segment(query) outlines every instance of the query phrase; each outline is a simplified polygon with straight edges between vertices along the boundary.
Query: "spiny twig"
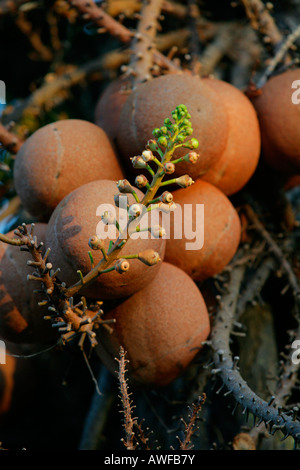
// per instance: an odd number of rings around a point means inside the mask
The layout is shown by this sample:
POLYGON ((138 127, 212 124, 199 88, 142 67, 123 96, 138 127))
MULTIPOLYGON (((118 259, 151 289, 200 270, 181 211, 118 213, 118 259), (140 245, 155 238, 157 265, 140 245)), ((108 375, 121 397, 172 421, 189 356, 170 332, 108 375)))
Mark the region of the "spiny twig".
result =
MULTIPOLYGON (((131 31, 119 22, 106 13, 101 7, 97 6, 95 2, 91 0, 86 1, 84 0, 68 0, 72 6, 76 7, 84 19, 92 21, 95 24, 100 27, 100 32, 103 32, 103 29, 119 39, 123 43, 129 45, 135 36, 135 33, 131 31)), ((178 67, 170 60, 155 49, 153 52, 153 60, 160 66, 164 66, 171 72, 178 72, 178 67)))
POLYGON ((130 394, 128 390, 127 378, 125 378, 126 370, 126 365, 129 361, 125 358, 126 354, 122 346, 120 348, 119 358, 115 358, 119 365, 118 377, 119 381, 120 397, 122 405, 122 411, 124 418, 124 422, 123 426, 125 431, 125 439, 122 439, 122 441, 128 450, 135 450, 138 444, 134 440, 134 434, 135 436, 134 428, 137 418, 133 418, 133 409, 132 402, 130 398, 130 394))
POLYGON ((214 353, 214 362, 215 368, 212 372, 222 380, 222 386, 219 391, 227 387, 226 396, 231 394, 236 402, 242 406, 245 413, 250 413, 259 418, 259 425, 263 422, 269 427, 269 432, 272 434, 279 430, 283 432, 285 438, 289 436, 293 436, 296 446, 300 440, 300 424, 295 413, 291 416, 280 408, 274 407, 274 396, 269 403, 263 400, 252 391, 240 374, 238 367, 238 357, 233 358, 229 345, 231 333, 234 325, 237 302, 245 272, 245 266, 238 265, 232 271, 230 280, 227 287, 228 293, 222 297, 222 304, 217 313, 212 330, 211 337, 211 343, 214 353))
POLYGON ((180 445, 180 450, 190 450, 194 447, 191 443, 192 436, 193 436, 197 428, 196 423, 199 414, 202 409, 202 407, 206 400, 206 394, 204 393, 200 396, 199 396, 197 401, 193 403, 191 407, 190 406, 189 419, 187 423, 182 419, 181 421, 183 422, 185 430, 184 433, 184 438, 182 442, 178 437, 180 445))
POLYGON ((261 0, 240 0, 244 6, 247 15, 254 30, 260 33, 265 43, 269 43, 276 49, 283 39, 283 36, 278 28, 274 19, 270 13, 268 6, 264 4, 261 0))
POLYGON ((269 63, 261 78, 257 81, 256 85, 258 89, 264 86, 268 79, 272 74, 279 63, 283 62, 283 60, 288 51, 294 43, 300 36, 300 25, 290 34, 289 34, 275 55, 269 63))
POLYGON ((155 47, 154 43, 157 29, 158 27, 158 18, 160 14, 163 0, 144 0, 142 9, 138 25, 137 31, 131 45, 132 51, 133 51, 131 60, 126 73, 132 77, 133 88, 146 81, 152 78, 151 74, 151 70, 153 66, 153 55, 155 47))

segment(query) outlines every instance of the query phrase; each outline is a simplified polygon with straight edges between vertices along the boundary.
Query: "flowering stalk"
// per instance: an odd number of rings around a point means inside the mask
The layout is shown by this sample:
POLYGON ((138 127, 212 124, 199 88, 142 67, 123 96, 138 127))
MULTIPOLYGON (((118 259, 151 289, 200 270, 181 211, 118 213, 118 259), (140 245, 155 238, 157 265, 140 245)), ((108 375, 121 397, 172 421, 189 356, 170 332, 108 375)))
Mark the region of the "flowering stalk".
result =
MULTIPOLYGON (((163 126, 153 130, 153 135, 157 140, 151 139, 147 145, 148 150, 144 151, 141 156, 136 156, 132 158, 133 166, 141 168, 148 169, 152 179, 151 183, 147 180, 145 185, 146 193, 140 202, 139 198, 131 185, 127 179, 118 181, 117 186, 120 193, 125 194, 132 194, 136 202, 128 207, 129 220, 125 228, 122 231, 119 226, 119 237, 110 248, 106 256, 79 281, 75 284, 66 290, 66 296, 70 297, 75 295, 84 287, 88 286, 100 275, 111 270, 111 265, 117 262, 114 267, 119 271, 119 264, 120 252, 128 240, 131 232, 129 228, 130 224, 138 219, 143 213, 143 208, 147 211, 155 200, 156 194, 160 187, 169 184, 176 184, 182 187, 188 187, 193 183, 192 179, 187 175, 167 181, 163 181, 165 176, 170 174, 170 165, 174 165, 181 159, 172 161, 175 150, 182 147, 190 149, 189 156, 185 159, 194 164, 197 160, 194 150, 199 146, 197 139, 193 138, 187 141, 187 137, 191 136, 193 129, 190 121, 191 117, 185 105, 179 105, 172 113, 173 123, 169 118, 165 119, 163 126), (156 172, 151 168, 149 163, 156 165, 156 172), (154 156, 152 152, 157 152, 158 158, 154 156)), ((160 198, 160 210, 173 210, 172 197, 170 198, 171 193, 165 192, 165 202, 160 198)), ((161 227, 154 227, 149 229, 152 235, 159 238, 163 237, 165 232, 161 227)), ((105 215, 106 222, 113 222, 105 215)), ((138 179, 138 181, 145 181, 145 177, 138 179)), ((158 263, 159 257, 154 256, 158 263)), ((115 201, 119 199, 116 195, 115 201)))

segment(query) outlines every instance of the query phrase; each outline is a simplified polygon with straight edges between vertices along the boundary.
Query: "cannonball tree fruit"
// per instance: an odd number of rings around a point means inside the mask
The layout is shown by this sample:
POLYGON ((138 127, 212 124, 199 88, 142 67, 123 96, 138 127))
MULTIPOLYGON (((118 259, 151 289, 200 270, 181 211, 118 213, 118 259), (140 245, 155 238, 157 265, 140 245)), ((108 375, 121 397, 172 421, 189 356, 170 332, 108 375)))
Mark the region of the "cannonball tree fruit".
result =
MULTIPOLYGON (((191 116, 192 130, 192 137, 199 141, 197 152, 201 155, 196 164, 192 165, 185 161, 176 165, 175 176, 187 173, 194 179, 206 173, 209 169, 221 156, 226 147, 229 129, 228 114, 221 96, 217 93, 200 78, 186 73, 172 74, 158 77, 137 87, 128 98, 121 112, 117 140, 117 144, 124 164, 130 165, 130 158, 139 154, 144 150, 145 142, 153 138, 152 131, 158 126, 163 126, 165 118, 171 116, 172 111, 180 104, 184 104, 191 116)), ((175 151, 173 156, 178 157, 184 156, 189 150, 182 148, 175 151)))
POLYGON ((260 125, 263 156, 268 165, 274 169, 283 172, 294 174, 299 173, 300 169, 300 135, 299 131, 300 123, 300 102, 299 83, 296 82, 300 80, 300 68, 296 68, 285 72, 271 78, 267 82, 260 90, 258 96, 253 97, 252 101, 257 113, 260 125))
POLYGON ((112 81, 105 89, 98 100, 95 111, 95 123, 103 129, 112 141, 116 138, 118 130, 120 115, 123 107, 130 93, 128 87, 130 80, 120 76, 118 79, 112 81))
POLYGON ((189 189, 179 189, 174 192, 174 201, 177 207, 170 217, 169 226, 164 224, 167 234, 165 260, 181 268, 196 281, 202 281, 219 273, 224 269, 234 256, 238 248, 241 235, 241 225, 238 213, 226 195, 212 184, 199 179, 189 189))
POLYGON ((157 276, 141 290, 122 302, 104 317, 115 320, 111 334, 101 328, 98 335, 98 344, 96 348, 100 358, 109 370, 113 373, 119 368, 115 358, 119 356, 120 345, 127 352, 126 357, 129 361, 128 368, 130 379, 133 383, 142 386, 165 386, 181 374, 191 362, 202 347, 202 342, 206 340, 210 332, 210 324, 207 309, 201 293, 197 286, 187 274, 176 266, 163 262, 157 276))
MULTIPOLYGON (((61 279, 71 286, 79 280, 77 270, 81 271, 84 276, 91 270, 91 262, 88 252, 92 252, 95 265, 103 258, 102 250, 91 250, 88 243, 90 238, 97 236, 104 241, 104 251, 108 252, 110 239, 115 241, 119 234, 115 225, 107 225, 108 232, 104 233, 106 225, 101 216, 106 212, 113 214, 121 227, 125 225, 128 217, 127 208, 115 207, 114 198, 119 192, 115 181, 105 180, 98 180, 81 186, 65 197, 56 208, 49 221, 47 230, 46 243, 51 250, 49 259, 55 267, 61 268, 61 279)), ((94 283, 89 285, 82 291, 83 295, 93 298, 110 299, 125 297, 137 292, 154 278, 160 269, 160 262, 145 269, 145 265, 138 259, 129 260, 129 270, 120 274, 117 270, 100 275, 94 283)), ((131 233, 128 241, 120 252, 120 256, 133 255, 149 250, 154 250, 163 260, 166 241, 162 239, 151 237, 149 233, 145 239, 139 236, 135 239, 131 233)), ((134 196, 128 194, 128 201, 131 206, 136 207, 134 196)), ((136 193, 141 200, 143 194, 140 190, 135 188, 136 193)))
POLYGON ((221 95, 222 99, 227 110, 229 122, 229 131, 227 144, 225 150, 218 161, 214 163, 208 171, 202 178, 206 181, 212 183, 220 189, 227 195, 231 195, 242 189, 250 179, 254 173, 259 161, 261 144, 259 124, 255 110, 251 102, 242 92, 232 85, 224 81, 211 78, 204 78, 205 83, 221 95))
MULTIPOLYGON (((32 259, 30 253, 21 251, 20 247, 1 243, 0 244, 0 338, 15 343, 43 343, 52 341, 56 336, 49 322, 44 320, 44 316, 48 314, 47 307, 38 306, 38 302, 45 300, 45 295, 33 292, 34 290, 41 289, 41 285, 35 281, 27 280, 27 276, 33 272, 34 268, 27 265, 27 261, 32 259)), ((45 242, 46 224, 38 223, 35 226, 34 232, 39 242, 45 242)), ((14 232, 12 231, 6 235, 11 238, 15 237, 14 232)))
POLYGON ((83 184, 99 179, 120 179, 123 174, 114 150, 106 133, 95 124, 83 120, 73 119, 66 119, 49 124, 35 131, 25 142, 16 156, 14 171, 14 179, 16 190, 26 210, 40 221, 46 221, 59 202, 70 192, 83 184))

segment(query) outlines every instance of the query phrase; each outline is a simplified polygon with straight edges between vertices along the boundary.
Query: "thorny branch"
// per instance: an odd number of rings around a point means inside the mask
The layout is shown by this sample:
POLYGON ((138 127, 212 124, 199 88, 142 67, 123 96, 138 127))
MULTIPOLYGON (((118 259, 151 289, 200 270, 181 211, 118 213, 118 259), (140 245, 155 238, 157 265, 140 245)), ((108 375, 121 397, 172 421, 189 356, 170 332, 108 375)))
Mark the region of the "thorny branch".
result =
POLYGON ((232 271, 226 294, 222 296, 222 302, 215 317, 211 337, 211 343, 214 354, 214 360, 215 368, 212 372, 218 376, 222 381, 222 386, 219 392, 225 387, 227 390, 224 395, 232 395, 237 403, 243 407, 243 413, 250 413, 259 418, 259 424, 263 422, 269 427, 269 432, 272 434, 279 430, 283 431, 284 437, 293 436, 296 446, 300 439, 300 423, 297 419, 297 414, 295 411, 292 416, 288 413, 282 411, 282 408, 276 408, 274 401, 274 397, 272 397, 269 403, 263 400, 250 389, 246 382, 241 376, 238 369, 238 357, 233 357, 229 347, 231 333, 234 325, 237 303, 245 271, 245 266, 241 265, 237 265, 232 271))
MULTIPOLYGON (((106 13, 91 0, 88 3, 83 0, 69 0, 71 4, 77 8, 83 16, 84 19, 88 19, 100 27, 107 31, 113 36, 115 36, 122 42, 129 45, 134 38, 135 34, 119 22, 106 13)), ((178 68, 175 64, 162 54, 156 50, 153 50, 153 58, 158 65, 166 67, 171 72, 177 72, 178 68)), ((101 28, 100 33, 104 31, 101 28)))
POLYGON ((182 419, 184 425, 185 431, 184 439, 182 442, 179 438, 180 450, 190 450, 194 447, 191 443, 191 439, 197 428, 196 423, 199 414, 206 400, 206 394, 204 393, 200 396, 199 396, 197 401, 193 403, 191 407, 190 406, 189 419, 187 423, 182 419))
POLYGON ((126 354, 122 346, 120 350, 119 358, 116 358, 119 364, 119 372, 118 374, 120 391, 120 395, 122 406, 122 412, 124 416, 124 422, 125 438, 123 440, 125 447, 129 450, 135 450, 138 444, 134 442, 134 437, 135 435, 134 430, 134 426, 138 418, 132 418, 133 411, 132 402, 130 398, 130 394, 128 393, 127 380, 125 377, 126 371, 126 365, 129 361, 125 358, 126 354))
POLYGON ((158 25, 158 18, 160 14, 162 5, 162 0, 144 0, 140 18, 138 25, 138 28, 131 46, 134 51, 127 71, 132 78, 133 88, 147 80, 151 79, 151 70, 153 66, 153 61, 154 41, 158 25))

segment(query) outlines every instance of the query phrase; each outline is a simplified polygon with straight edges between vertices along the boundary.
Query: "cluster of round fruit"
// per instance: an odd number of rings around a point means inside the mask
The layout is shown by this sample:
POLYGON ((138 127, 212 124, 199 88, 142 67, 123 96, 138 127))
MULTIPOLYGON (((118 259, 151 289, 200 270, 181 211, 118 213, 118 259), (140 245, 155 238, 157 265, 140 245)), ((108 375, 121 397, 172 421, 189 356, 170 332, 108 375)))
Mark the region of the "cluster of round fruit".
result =
MULTIPOLYGON (((155 128, 163 123, 180 102, 185 104, 191 117, 193 135, 199 142, 199 158, 192 164, 182 157, 182 148, 174 154, 178 162, 172 170, 174 178, 187 173, 193 178, 194 184, 186 189, 174 187, 174 203, 182 208, 204 205, 204 244, 198 250, 186 250, 186 243, 189 238, 182 229, 183 237, 173 237, 175 218, 170 218, 169 238, 140 238, 128 240, 121 255, 140 254, 150 249, 157 252, 162 262, 148 267, 133 259, 128 270, 121 275, 115 270, 101 276, 81 292, 88 299, 107 300, 107 318, 116 318, 112 335, 103 331, 99 337, 99 356, 108 367, 114 370, 120 344, 127 351, 131 376, 136 382, 163 386, 179 375, 192 360, 211 330, 208 311, 196 281, 202 281, 221 272, 234 256, 240 243, 241 226, 238 214, 229 197, 243 188, 253 174, 259 161, 261 135, 266 154, 270 148, 268 136, 274 140, 270 153, 278 158, 294 160, 299 169, 299 154, 284 152, 279 143, 275 153, 275 141, 292 143, 297 139, 276 132, 275 121, 284 124, 278 116, 284 107, 277 109, 274 102, 279 93, 264 102, 265 92, 253 100, 259 114, 245 95, 230 84, 211 78, 200 78, 183 73, 163 76, 141 85, 129 94, 122 91, 127 81, 120 78, 106 90, 97 107, 96 124, 72 119, 56 122, 41 128, 28 138, 17 155, 14 168, 14 178, 16 190, 24 206, 36 222, 36 234, 50 251, 49 260, 54 268, 60 268, 60 278, 69 286, 78 280, 78 269, 85 275, 91 268, 88 241, 95 234, 105 205, 115 205, 118 180, 136 175, 131 163, 132 157, 141 155, 155 128), (271 120, 274 127, 271 134, 264 130, 271 120), (273 120, 264 116, 273 112, 273 120)), ((27 280, 29 255, 14 247, 2 244, 0 256, 1 285, 0 312, 0 336, 9 341, 23 343, 53 341, 55 333, 44 319, 46 306, 38 307, 39 295, 27 280)), ((197 225, 197 210, 191 210, 188 223, 194 232, 197 225)), ((104 256, 100 250, 93 253, 95 264, 104 256)), ((117 216, 122 217, 122 209, 116 207, 117 216)), ((104 241, 105 251, 109 249, 109 239, 104 241)), ((136 194, 142 197, 142 192, 135 187, 136 194)), ((157 136, 164 131, 156 129, 157 136)))

